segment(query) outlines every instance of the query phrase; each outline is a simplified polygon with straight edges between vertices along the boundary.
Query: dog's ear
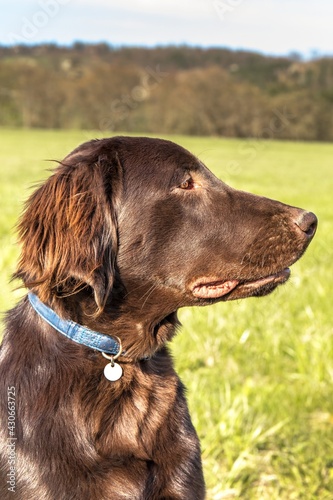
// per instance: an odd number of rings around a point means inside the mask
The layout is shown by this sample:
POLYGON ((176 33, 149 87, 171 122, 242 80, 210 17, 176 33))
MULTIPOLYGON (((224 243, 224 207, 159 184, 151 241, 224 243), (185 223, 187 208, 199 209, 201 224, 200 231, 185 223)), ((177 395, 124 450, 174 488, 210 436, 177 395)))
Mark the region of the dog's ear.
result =
POLYGON ((121 195, 122 181, 122 168, 116 153, 102 152, 97 141, 84 145, 76 150, 61 163, 54 173, 29 199, 19 225, 19 232, 22 245, 22 252, 18 270, 15 276, 21 278, 27 287, 35 290, 43 301, 52 302, 54 297, 72 295, 89 286, 93 291, 98 313, 102 311, 114 283, 117 248, 117 207, 121 195))

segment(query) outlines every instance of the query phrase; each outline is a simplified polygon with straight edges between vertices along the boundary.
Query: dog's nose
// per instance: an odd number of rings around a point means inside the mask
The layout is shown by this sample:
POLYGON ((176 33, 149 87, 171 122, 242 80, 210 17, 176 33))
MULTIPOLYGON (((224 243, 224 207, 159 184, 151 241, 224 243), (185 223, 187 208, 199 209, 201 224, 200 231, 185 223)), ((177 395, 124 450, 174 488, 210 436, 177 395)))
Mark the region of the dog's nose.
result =
POLYGON ((304 211, 302 210, 295 219, 294 221, 297 226, 307 235, 310 240, 314 235, 316 231, 317 225, 317 218, 315 214, 311 212, 304 211))

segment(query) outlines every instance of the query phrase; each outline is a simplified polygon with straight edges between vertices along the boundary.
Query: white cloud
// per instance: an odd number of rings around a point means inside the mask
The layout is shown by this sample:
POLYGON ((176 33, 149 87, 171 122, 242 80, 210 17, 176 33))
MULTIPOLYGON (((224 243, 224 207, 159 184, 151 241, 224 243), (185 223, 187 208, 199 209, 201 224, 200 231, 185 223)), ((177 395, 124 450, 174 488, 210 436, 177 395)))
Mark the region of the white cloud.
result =
POLYGON ((213 9, 213 0, 164 0, 160 1, 154 0, 142 0, 138 1, 134 0, 115 0, 111 1, 105 0, 81 0, 80 4, 97 8, 102 7, 109 10, 125 11, 132 14, 136 13, 154 15, 165 15, 171 17, 185 16, 189 19, 194 18, 200 18, 200 16, 206 16, 210 15, 213 9))

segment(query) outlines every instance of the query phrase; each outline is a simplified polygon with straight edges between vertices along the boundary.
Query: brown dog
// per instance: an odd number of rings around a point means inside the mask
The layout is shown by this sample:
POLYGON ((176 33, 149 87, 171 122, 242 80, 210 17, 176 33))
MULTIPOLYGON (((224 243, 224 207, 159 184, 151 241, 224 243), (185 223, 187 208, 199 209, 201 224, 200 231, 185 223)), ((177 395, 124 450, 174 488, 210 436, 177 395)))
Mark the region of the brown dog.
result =
POLYGON ((9 312, 0 358, 1 408, 1 499, 48 500, 151 500, 164 499, 201 500, 205 495, 198 438, 190 420, 183 387, 176 374, 165 343, 172 338, 178 325, 177 310, 183 306, 206 305, 216 302, 268 294, 289 278, 289 267, 302 255, 315 233, 317 221, 313 214, 275 201, 232 189, 219 180, 194 156, 176 144, 163 140, 144 138, 115 137, 86 143, 67 156, 54 173, 30 198, 20 224, 22 255, 17 273, 31 293, 9 312), (108 362, 100 353, 109 351, 108 362))

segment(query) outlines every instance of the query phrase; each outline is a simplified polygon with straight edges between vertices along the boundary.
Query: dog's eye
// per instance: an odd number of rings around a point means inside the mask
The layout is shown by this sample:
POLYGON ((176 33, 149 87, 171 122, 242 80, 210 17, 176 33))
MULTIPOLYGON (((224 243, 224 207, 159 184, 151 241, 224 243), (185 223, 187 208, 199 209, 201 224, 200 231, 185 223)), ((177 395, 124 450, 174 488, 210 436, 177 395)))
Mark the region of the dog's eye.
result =
POLYGON ((188 178, 180 184, 180 188, 184 190, 189 190, 194 188, 194 183, 192 178, 188 178))

